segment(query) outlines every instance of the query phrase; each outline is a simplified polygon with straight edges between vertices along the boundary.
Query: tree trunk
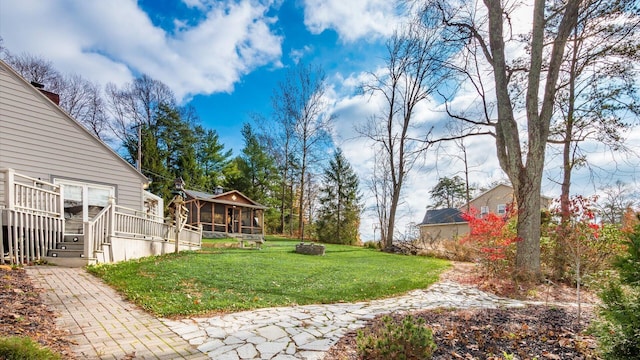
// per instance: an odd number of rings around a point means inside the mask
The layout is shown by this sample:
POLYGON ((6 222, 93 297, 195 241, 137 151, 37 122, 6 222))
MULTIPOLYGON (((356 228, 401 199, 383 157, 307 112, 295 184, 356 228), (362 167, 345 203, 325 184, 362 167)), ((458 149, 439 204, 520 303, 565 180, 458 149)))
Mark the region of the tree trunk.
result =
POLYGON ((516 257, 516 264, 517 276, 527 278, 532 277, 539 277, 541 272, 540 263, 540 242, 541 204, 540 199, 542 172, 536 172, 523 170, 518 186, 514 188, 518 210, 517 233, 518 239, 516 257), (527 173, 532 173, 534 174, 524 175, 527 173))

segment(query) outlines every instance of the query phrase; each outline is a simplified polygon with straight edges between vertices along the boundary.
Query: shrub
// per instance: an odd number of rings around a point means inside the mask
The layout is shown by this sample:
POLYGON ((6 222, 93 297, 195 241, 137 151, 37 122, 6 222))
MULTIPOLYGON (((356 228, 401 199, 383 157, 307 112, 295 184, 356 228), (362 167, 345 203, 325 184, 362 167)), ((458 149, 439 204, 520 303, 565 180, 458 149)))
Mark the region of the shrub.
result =
POLYGON ((625 237, 619 226, 612 224, 596 224, 595 219, 595 205, 596 197, 588 198, 581 196, 574 196, 569 200, 568 209, 570 215, 567 221, 560 223, 562 210, 558 200, 551 213, 555 222, 549 222, 547 230, 553 249, 549 249, 549 255, 543 257, 549 266, 555 269, 557 277, 561 277, 569 272, 576 283, 584 276, 589 276, 609 268, 612 260, 617 256, 622 254, 625 248, 623 242, 625 237))
POLYGON ((592 329, 598 338, 604 359, 631 359, 640 357, 640 226, 636 226, 634 232, 628 235, 629 240, 626 254, 617 258, 614 264, 619 273, 619 278, 609 283, 600 293, 600 297, 603 303, 599 311, 599 320, 595 322, 592 329))
POLYGON ((357 345, 359 355, 363 358, 373 360, 396 359, 400 360, 405 359, 430 359, 437 347, 434 341, 431 329, 425 326, 425 320, 420 318, 416 320, 411 316, 407 316, 403 318, 401 323, 395 321, 388 315, 383 317, 381 326, 375 326, 365 331, 361 330, 357 332, 357 345))
POLYGON ((516 244, 519 240, 516 234, 515 223, 515 209, 509 205, 507 213, 503 216, 494 213, 490 213, 480 216, 477 209, 472 208, 461 216, 468 222, 470 230, 469 234, 461 239, 462 244, 468 243, 478 247, 479 263, 484 274, 493 277, 502 277, 514 272, 513 271, 515 260, 515 250, 516 244))
POLYGON ((60 360, 61 356, 51 351, 50 349, 44 348, 38 343, 30 338, 26 337, 21 337, 13 336, 11 337, 0 337, 0 359, 13 360, 60 360))

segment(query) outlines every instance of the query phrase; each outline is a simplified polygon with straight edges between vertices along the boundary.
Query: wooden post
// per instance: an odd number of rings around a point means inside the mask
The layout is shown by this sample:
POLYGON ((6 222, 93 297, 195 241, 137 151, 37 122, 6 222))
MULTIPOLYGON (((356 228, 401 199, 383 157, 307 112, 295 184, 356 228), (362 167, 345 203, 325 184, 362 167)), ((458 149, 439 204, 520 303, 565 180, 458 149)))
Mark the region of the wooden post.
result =
POLYGON ((181 228, 182 220, 182 214, 183 210, 184 200, 181 195, 176 195, 176 196, 173 202, 175 207, 174 213, 175 223, 175 250, 174 248, 175 253, 179 253, 179 237, 181 228))
POLYGON ((15 200, 14 184, 15 172, 13 169, 7 169, 5 173, 5 187, 4 191, 5 203, 6 207, 10 210, 14 210, 15 200))

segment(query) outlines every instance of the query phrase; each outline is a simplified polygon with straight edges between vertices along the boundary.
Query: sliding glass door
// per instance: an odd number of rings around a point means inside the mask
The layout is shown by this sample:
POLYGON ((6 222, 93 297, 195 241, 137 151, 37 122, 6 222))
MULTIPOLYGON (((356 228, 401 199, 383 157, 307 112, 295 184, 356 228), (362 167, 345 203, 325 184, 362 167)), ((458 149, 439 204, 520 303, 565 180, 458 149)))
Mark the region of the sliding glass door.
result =
POLYGON ((83 234, 83 223, 93 218, 104 208, 108 205, 109 198, 114 196, 115 192, 115 188, 111 186, 87 183, 65 180, 56 180, 55 183, 63 185, 63 193, 65 224, 65 232, 68 234, 83 234))

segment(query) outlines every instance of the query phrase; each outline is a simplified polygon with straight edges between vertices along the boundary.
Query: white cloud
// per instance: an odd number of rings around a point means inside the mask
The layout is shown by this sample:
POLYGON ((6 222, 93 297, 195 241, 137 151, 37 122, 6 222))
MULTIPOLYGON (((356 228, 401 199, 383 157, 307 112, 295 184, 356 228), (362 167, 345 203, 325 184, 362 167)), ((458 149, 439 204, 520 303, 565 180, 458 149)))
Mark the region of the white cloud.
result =
POLYGON ((40 1, 2 1, 0 16, 0 30, 6 46, 13 53, 27 52, 40 55, 52 61, 55 67, 63 73, 78 73, 103 84, 110 81, 120 84, 130 80, 136 74, 145 73, 165 83, 183 100, 193 95, 232 91, 235 83, 244 75, 256 68, 270 63, 278 65, 280 61, 282 38, 272 33, 269 27, 275 20, 266 16, 270 5, 248 0, 222 2, 184 1, 186 5, 205 10, 203 21, 191 26, 180 18, 173 21, 175 28, 168 32, 154 25, 147 14, 132 0, 113 0, 106 2, 91 2, 79 0, 40 1))
POLYGON ((340 39, 346 42, 352 42, 361 39, 367 39, 378 38, 390 35, 402 20, 397 7, 397 2, 386 0, 304 0, 305 7, 304 12, 305 18, 304 23, 312 33, 318 34, 328 29, 334 29, 339 35, 340 39))
POLYGON ((289 56, 295 64, 298 64, 301 59, 307 54, 311 53, 313 50, 313 46, 307 45, 306 45, 300 49, 292 49, 289 54, 289 56))

